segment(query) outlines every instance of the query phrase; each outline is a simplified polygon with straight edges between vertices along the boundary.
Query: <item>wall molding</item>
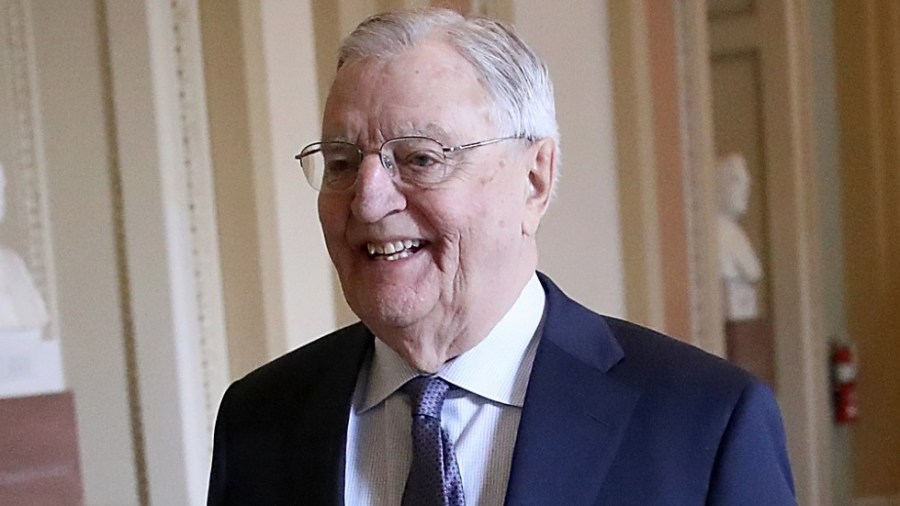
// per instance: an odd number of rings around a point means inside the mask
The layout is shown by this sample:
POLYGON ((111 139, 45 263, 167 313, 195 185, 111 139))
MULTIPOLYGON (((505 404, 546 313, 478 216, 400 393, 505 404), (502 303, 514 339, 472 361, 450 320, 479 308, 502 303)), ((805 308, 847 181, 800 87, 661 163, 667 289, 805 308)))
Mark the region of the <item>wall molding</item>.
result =
POLYGON ((215 416, 219 401, 230 380, 227 353, 222 286, 198 10, 197 0, 144 1, 136 2, 105 1, 109 49, 109 61, 122 205, 119 212, 123 221, 129 293, 134 331, 136 377, 139 389, 149 502, 155 504, 204 504, 215 416))
POLYGON ((666 288, 662 268, 656 150, 657 144, 654 129, 654 106, 652 84, 652 57, 649 45, 646 11, 642 2, 612 2, 608 4, 610 39, 610 59, 616 142, 616 156, 620 217, 620 229, 629 231, 622 234, 622 268, 626 289, 624 293, 626 314, 629 320, 662 332, 667 332, 664 293, 666 288))
POLYGON ((43 151, 43 138, 40 129, 40 105, 37 90, 36 66, 30 7, 24 0, 0 0, 0 27, 2 56, 9 71, 9 80, 2 86, 8 86, 16 120, 13 135, 14 159, 7 162, 7 203, 22 217, 20 221, 24 226, 25 250, 21 252, 46 305, 50 320, 43 337, 53 339, 60 337, 56 278, 52 255, 52 243, 47 196, 48 190, 46 168, 43 151))
POLYGON ((716 194, 715 153, 713 135, 712 100, 709 53, 709 37, 704 2, 676 0, 676 18, 680 20, 676 35, 678 45, 682 127, 685 176, 684 194, 689 264, 691 327, 693 331, 692 340, 694 344, 712 353, 724 357, 726 353, 716 235, 716 194))
POLYGON ((208 433, 212 434, 219 401, 230 380, 228 364, 222 281, 219 253, 212 164, 204 81, 198 4, 196 0, 172 0, 169 4, 171 10, 171 25, 179 114, 182 158, 181 163, 183 169, 187 215, 189 219, 190 253, 195 290, 197 337, 201 355, 199 365, 203 380, 204 405, 208 433))
POLYGON ((106 3, 97 1, 96 6, 98 21, 98 28, 102 34, 100 50, 101 77, 106 108, 104 120, 108 142, 109 175, 117 278, 119 295, 119 308, 122 324, 122 340, 125 363, 125 370, 132 446, 137 499, 140 506, 150 506, 150 495, 145 438, 144 417, 141 400, 136 337, 132 298, 132 288, 129 273, 127 246, 127 228, 125 224, 123 182, 117 136, 117 127, 113 97, 113 81, 110 54, 109 32, 106 3))

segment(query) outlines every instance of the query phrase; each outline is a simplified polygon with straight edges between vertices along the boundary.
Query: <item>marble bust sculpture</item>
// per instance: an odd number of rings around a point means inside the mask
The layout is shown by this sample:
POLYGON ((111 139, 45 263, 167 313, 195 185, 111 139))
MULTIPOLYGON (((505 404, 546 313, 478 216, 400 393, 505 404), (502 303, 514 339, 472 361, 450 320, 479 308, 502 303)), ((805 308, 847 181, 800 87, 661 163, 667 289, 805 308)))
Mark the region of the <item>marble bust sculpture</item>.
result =
MULTIPOLYGON (((48 324, 48 313, 44 302, 23 259, 12 249, 0 244, 0 332, 17 332, 42 329, 48 324)), ((0 164, 0 221, 4 220, 6 208, 6 179, 4 167, 0 164)))
POLYGON ((750 182, 746 159, 740 153, 732 153, 719 159, 717 167, 718 175, 718 214, 717 219, 720 268, 725 294, 725 316, 728 321, 750 320, 759 317, 756 284, 763 276, 762 267, 749 239, 738 220, 747 212, 750 189, 750 182))

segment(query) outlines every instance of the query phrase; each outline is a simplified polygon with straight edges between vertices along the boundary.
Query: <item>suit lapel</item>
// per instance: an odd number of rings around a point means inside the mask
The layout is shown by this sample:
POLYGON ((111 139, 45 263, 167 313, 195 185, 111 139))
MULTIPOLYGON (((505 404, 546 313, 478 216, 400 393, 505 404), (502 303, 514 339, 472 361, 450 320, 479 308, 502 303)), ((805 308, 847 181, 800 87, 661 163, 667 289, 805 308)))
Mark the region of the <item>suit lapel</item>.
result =
POLYGON ((291 447, 288 453, 293 464, 288 467, 293 491, 290 497, 302 504, 343 505, 347 428, 353 395, 360 368, 372 348, 373 336, 363 325, 359 324, 347 329, 346 334, 330 341, 335 344, 331 358, 318 366, 317 376, 313 378, 307 377, 308 383, 296 393, 297 416, 286 417, 292 425, 287 428, 291 447))
POLYGON ((615 456, 639 394, 634 388, 610 376, 607 371, 623 358, 623 353, 602 318, 570 300, 544 276, 539 275, 547 293, 547 317, 530 378, 514 451, 506 503, 511 504, 592 504, 600 491, 611 463, 615 456))

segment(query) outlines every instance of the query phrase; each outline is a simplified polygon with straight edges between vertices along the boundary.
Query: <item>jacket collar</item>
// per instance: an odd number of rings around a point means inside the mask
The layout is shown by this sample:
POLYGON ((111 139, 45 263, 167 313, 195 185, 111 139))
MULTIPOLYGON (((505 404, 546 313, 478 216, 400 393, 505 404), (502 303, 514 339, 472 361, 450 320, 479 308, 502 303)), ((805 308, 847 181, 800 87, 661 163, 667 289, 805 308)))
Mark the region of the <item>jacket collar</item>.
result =
POLYGON ((317 343, 333 348, 327 356, 335 358, 333 363, 322 365, 319 370, 310 374, 315 376, 298 388, 294 395, 298 396, 292 404, 297 410, 294 417, 284 417, 292 422, 292 426, 288 429, 290 436, 289 442, 293 465, 286 469, 288 487, 294 491, 288 497, 301 498, 302 504, 343 504, 344 492, 347 429, 352 399, 360 369, 373 348, 374 336, 363 324, 357 323, 322 339, 323 343, 317 343))
POLYGON ((538 273, 547 294, 547 317, 528 386, 514 452, 506 500, 507 504, 592 504, 600 491, 610 466, 617 452, 639 394, 633 387, 611 376, 609 372, 624 357, 624 353, 603 318, 568 298, 545 275, 538 273))

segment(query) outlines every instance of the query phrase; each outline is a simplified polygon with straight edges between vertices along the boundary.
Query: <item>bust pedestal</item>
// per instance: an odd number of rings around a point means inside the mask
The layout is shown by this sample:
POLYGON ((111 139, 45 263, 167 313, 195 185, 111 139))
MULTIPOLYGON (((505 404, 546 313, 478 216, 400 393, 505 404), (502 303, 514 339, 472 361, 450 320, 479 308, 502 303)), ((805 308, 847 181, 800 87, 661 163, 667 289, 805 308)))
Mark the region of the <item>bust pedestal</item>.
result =
POLYGON ((773 326, 769 318, 755 318, 737 321, 727 321, 725 330, 726 338, 726 351, 728 360, 748 371, 775 389, 774 340, 773 326))
POLYGON ((78 506, 83 504, 83 493, 80 477, 73 395, 69 392, 51 394, 27 397, 0 399, 0 504, 19 505, 43 505, 78 506))
POLYGON ((59 392, 65 389, 62 367, 62 360, 59 339, 42 339, 40 329, 0 329, 0 398, 23 397, 59 392))

